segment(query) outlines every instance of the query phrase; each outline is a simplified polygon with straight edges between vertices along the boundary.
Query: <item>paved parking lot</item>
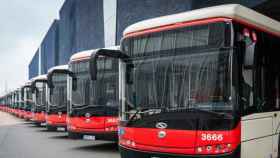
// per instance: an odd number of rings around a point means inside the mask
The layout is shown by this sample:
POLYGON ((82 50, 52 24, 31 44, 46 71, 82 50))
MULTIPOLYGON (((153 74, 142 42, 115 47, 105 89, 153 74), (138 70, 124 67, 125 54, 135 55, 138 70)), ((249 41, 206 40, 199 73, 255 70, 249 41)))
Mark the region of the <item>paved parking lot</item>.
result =
POLYGON ((71 140, 67 138, 67 134, 63 132, 49 132, 41 127, 37 127, 30 123, 24 121, 5 113, 0 112, 0 158, 120 158, 118 150, 117 144, 112 142, 98 141, 71 140))

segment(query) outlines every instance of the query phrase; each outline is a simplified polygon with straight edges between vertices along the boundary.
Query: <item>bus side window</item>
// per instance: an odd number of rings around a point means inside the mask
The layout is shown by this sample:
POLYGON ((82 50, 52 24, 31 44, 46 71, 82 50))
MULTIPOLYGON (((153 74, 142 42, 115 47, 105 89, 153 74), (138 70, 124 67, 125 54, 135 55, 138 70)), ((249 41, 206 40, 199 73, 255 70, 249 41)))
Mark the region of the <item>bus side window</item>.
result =
POLYGON ((258 51, 256 62, 256 68, 254 76, 254 95, 255 93, 254 100, 254 105, 257 106, 258 112, 269 112, 279 110, 279 106, 277 106, 277 82, 277 78, 279 75, 279 66, 277 59, 276 50, 279 50, 279 40, 272 36, 268 34, 263 34, 263 38, 260 45, 259 44, 260 48, 258 51))

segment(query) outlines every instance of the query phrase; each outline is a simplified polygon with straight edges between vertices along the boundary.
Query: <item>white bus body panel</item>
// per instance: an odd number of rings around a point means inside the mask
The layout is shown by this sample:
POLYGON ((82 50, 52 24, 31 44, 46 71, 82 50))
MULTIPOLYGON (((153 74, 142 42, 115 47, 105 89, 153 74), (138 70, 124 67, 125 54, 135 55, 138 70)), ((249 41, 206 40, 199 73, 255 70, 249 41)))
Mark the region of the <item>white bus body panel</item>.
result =
POLYGON ((280 113, 278 112, 267 112, 269 113, 264 113, 254 114, 243 117, 242 116, 241 125, 241 157, 244 158, 277 158, 278 148, 278 143, 279 135, 278 137, 279 127, 279 117, 280 113))

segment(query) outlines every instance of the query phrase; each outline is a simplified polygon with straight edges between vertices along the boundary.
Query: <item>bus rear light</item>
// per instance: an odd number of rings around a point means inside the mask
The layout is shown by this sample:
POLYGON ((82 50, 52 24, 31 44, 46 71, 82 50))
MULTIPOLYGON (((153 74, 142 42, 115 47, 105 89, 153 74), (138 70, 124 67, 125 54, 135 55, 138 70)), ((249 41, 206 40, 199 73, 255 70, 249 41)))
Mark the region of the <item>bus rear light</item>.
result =
POLYGON ((219 144, 217 145, 210 145, 201 147, 197 147, 196 149, 196 153, 199 154, 205 155, 210 154, 218 154, 227 153, 233 151, 232 144, 219 144))

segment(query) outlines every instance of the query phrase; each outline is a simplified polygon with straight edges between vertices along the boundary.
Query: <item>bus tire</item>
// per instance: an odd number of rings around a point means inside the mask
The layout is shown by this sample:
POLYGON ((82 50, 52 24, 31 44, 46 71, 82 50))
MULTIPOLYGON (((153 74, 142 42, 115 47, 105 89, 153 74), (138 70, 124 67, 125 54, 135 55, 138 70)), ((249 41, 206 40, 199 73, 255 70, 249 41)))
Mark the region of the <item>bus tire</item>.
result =
POLYGON ((46 127, 47 131, 56 131, 58 129, 55 127, 47 125, 46 127))
POLYGON ((41 123, 36 122, 35 125, 37 127, 41 127, 41 123))
POLYGON ((79 139, 80 135, 79 134, 68 131, 68 138, 73 139, 79 139))

